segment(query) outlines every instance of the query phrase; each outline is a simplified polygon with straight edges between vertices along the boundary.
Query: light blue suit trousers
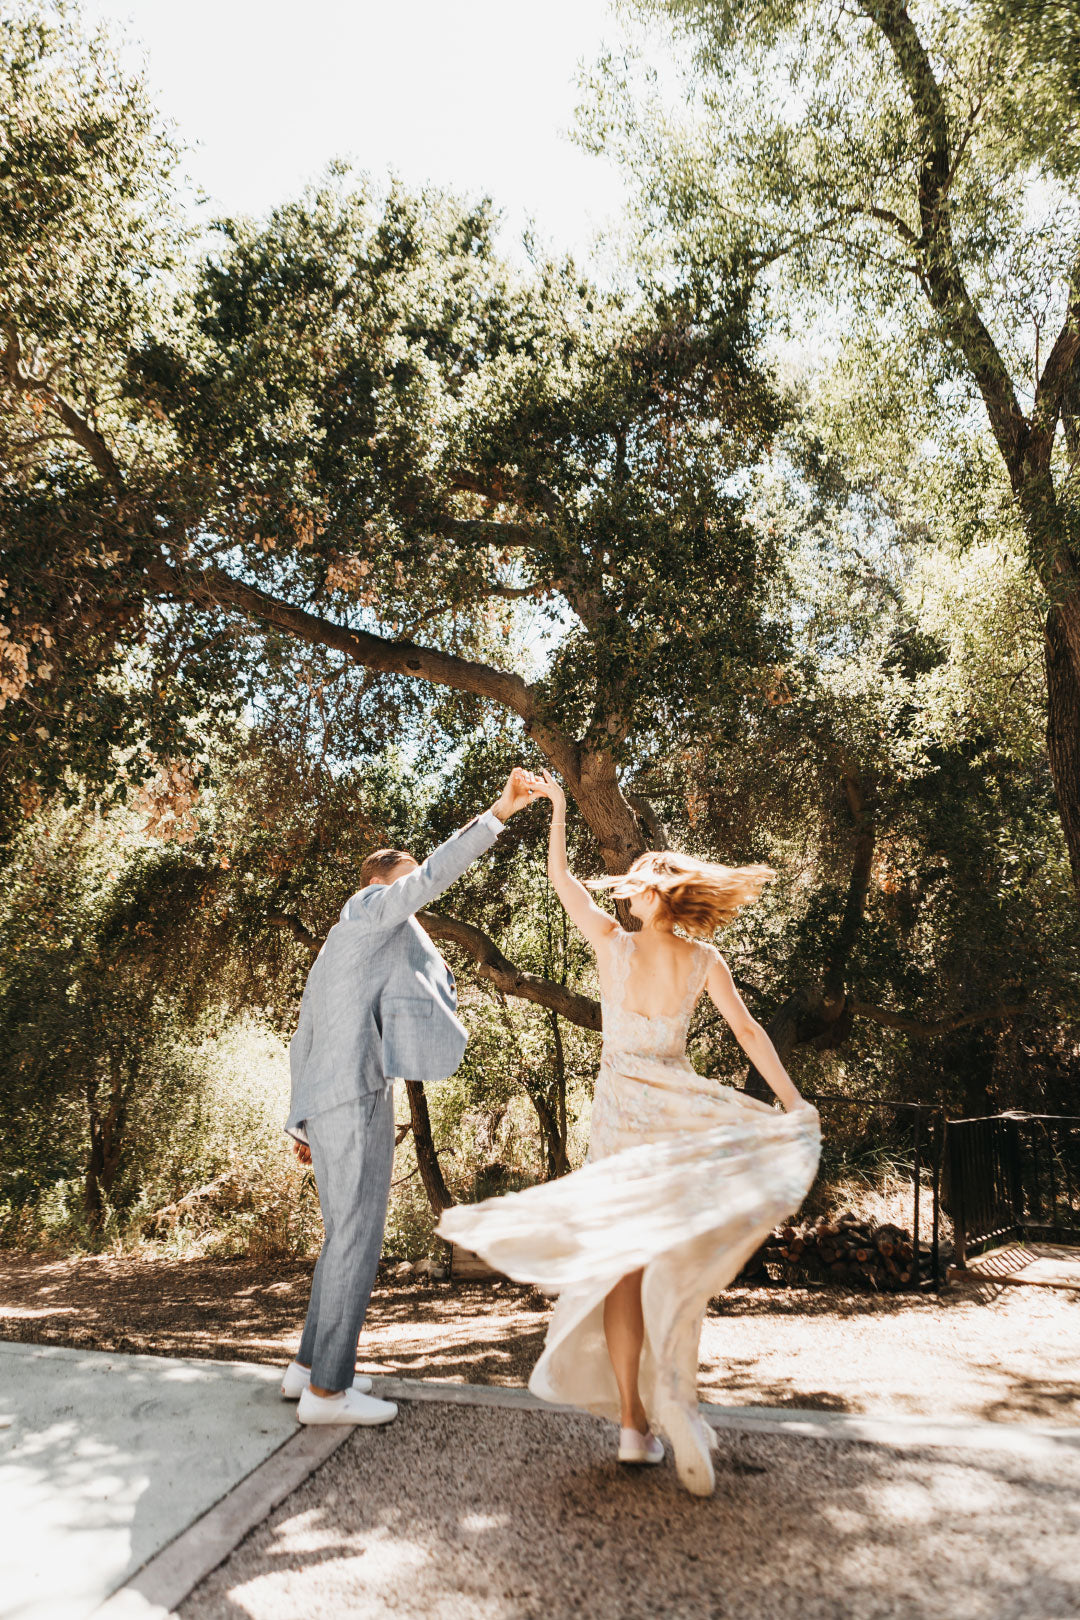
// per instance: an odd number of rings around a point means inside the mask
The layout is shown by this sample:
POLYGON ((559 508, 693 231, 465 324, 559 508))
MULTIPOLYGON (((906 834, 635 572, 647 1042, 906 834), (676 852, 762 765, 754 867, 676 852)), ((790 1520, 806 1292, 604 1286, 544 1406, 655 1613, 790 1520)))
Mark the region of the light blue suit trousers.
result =
POLYGON ((309 1119, 307 1129, 324 1225, 324 1241, 315 1270, 298 1360, 312 1368, 312 1382, 321 1389, 338 1390, 350 1387, 354 1376, 357 1339, 365 1318, 381 1254, 394 1156, 394 1112, 392 1081, 379 1091, 367 1093, 309 1119))

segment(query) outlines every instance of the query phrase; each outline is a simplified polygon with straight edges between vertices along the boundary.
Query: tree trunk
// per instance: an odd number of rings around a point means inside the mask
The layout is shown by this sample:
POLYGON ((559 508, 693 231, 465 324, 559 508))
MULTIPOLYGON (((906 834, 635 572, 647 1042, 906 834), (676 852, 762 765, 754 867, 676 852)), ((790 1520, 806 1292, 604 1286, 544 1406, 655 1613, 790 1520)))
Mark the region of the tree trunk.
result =
POLYGON ((423 1084, 416 1081, 405 1081, 410 1110, 411 1122, 418 1167, 432 1211, 438 1216, 455 1203, 445 1183, 434 1144, 429 1113, 423 1084))
POLYGON ((1056 606, 1049 610, 1044 628, 1047 687, 1047 748, 1061 822, 1076 888, 1080 893, 1080 684, 1060 611, 1056 606))
MULTIPOLYGON (((615 758, 607 745, 580 745, 546 720, 537 692, 515 673, 407 641, 393 641, 321 618, 215 568, 190 576, 155 558, 146 563, 147 584, 157 594, 237 612, 297 640, 338 650, 362 667, 476 695, 519 717, 533 743, 543 752, 551 768, 560 772, 599 844, 605 867, 609 873, 622 873, 645 847, 641 827, 619 784, 615 758)), ((609 714, 597 720, 596 739, 623 735, 617 716, 609 714)))
MULTIPOLYGON (((785 1068, 795 1047, 816 1040, 834 1044, 829 1038, 846 1030, 850 1022, 843 1019, 844 1001, 830 1003, 821 985, 803 984, 790 993, 766 1025, 766 1030, 785 1068)), ((755 1067, 750 1065, 744 1087, 748 1094, 766 1101, 774 1101, 774 1092, 755 1067)))
POLYGON ((549 1181, 557 1178, 559 1174, 560 1151, 561 1147, 557 1107, 551 1096, 539 1085, 525 1087, 535 1112, 540 1130, 543 1155, 545 1180, 549 1181))
POLYGON ((114 1085, 109 1091, 108 1106, 103 1113, 100 1108, 93 1081, 86 1085, 86 1094, 90 1140, 84 1186, 84 1209, 92 1225, 97 1229, 103 1224, 106 1202, 112 1190, 119 1169, 126 1112, 122 1086, 114 1085))
POLYGON ((583 752, 577 772, 566 781, 568 789, 576 801, 588 826, 597 840, 606 871, 610 874, 622 874, 646 848, 640 822, 619 783, 615 761, 608 752, 583 752))
POLYGON ((556 1157, 552 1174, 555 1179, 567 1173, 569 1169, 567 1146, 568 1129, 567 1124, 565 1056, 558 1016, 552 1009, 549 1014, 553 1039, 553 1049, 557 1096, 556 1101, 557 1119, 556 1157))
MULTIPOLYGON (((765 1028, 785 1068, 795 1045, 813 1042, 825 1048, 839 1045, 850 1031, 852 1017, 847 990, 848 962, 863 921, 874 856, 876 830, 872 815, 873 787, 851 771, 842 783, 856 833, 844 910, 825 969, 822 984, 801 984, 786 998, 765 1028)), ((756 1068, 751 1064, 744 1087, 751 1096, 772 1101, 773 1092, 756 1068)))

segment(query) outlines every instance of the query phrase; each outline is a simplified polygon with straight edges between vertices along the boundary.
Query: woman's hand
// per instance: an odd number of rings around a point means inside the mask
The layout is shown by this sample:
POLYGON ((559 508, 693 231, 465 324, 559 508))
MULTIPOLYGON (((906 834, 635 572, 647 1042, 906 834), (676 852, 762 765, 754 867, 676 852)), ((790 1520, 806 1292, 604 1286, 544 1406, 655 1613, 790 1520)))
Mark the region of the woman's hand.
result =
POLYGON ((787 1113, 806 1111, 817 1113, 816 1107, 800 1095, 802 1094, 796 1094, 796 1099, 783 1103, 784 1111, 787 1113))
POLYGON ((533 791, 536 796, 549 798, 553 807, 553 815, 565 815, 566 805, 566 798, 564 790, 547 769, 540 772, 540 779, 533 777, 533 791))

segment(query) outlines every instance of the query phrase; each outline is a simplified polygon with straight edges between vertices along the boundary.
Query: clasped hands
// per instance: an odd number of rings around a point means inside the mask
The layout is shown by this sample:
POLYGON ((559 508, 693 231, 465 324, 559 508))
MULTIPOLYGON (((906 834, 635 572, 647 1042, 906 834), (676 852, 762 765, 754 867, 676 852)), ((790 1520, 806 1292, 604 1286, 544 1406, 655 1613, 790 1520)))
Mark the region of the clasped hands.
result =
POLYGON ((545 797, 551 800, 555 810, 565 806, 565 794, 549 772, 545 770, 538 774, 516 766, 511 772, 501 794, 491 807, 492 813, 501 821, 505 822, 509 817, 539 797, 545 797))

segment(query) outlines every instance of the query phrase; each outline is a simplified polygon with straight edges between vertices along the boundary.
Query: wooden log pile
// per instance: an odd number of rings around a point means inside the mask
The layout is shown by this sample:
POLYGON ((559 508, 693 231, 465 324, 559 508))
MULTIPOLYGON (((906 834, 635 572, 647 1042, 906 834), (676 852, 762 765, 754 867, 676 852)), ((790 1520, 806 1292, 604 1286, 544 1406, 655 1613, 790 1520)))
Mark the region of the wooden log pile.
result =
POLYGON ((893 1292, 917 1286, 910 1233, 889 1223, 875 1225, 847 1211, 837 1216, 825 1216, 802 1226, 787 1224, 776 1229, 743 1269, 741 1278, 790 1284, 808 1280, 820 1280, 841 1286, 893 1292))
POLYGON ((241 1169, 231 1169, 208 1183, 193 1190, 174 1202, 145 1216, 142 1225, 147 1228, 174 1228, 181 1219, 195 1212, 220 1207, 235 1208, 245 1189, 245 1175, 241 1169))

